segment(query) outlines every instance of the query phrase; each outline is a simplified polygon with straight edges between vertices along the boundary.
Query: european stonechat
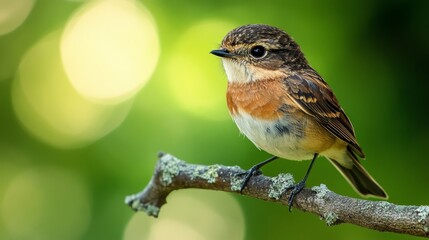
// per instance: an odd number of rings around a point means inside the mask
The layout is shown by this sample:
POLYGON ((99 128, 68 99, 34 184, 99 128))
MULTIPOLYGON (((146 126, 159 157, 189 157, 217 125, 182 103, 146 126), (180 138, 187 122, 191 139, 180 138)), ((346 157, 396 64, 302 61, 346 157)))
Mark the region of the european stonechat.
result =
POLYGON ((294 197, 303 189, 313 164, 319 155, 326 157, 340 172, 359 194, 366 196, 372 196, 387 199, 387 194, 383 189, 363 167, 357 157, 364 158, 364 154, 356 139, 352 124, 328 85, 323 79, 308 63, 298 44, 286 33, 280 29, 267 25, 253 24, 239 27, 228 33, 223 39, 220 49, 211 51, 215 55, 221 57, 228 80, 227 95, 227 103, 230 114, 241 132, 259 148, 274 156, 253 166, 248 172, 240 190, 242 191, 253 174, 266 164, 280 157, 291 160, 312 160, 304 178, 292 188, 288 206, 292 206, 294 197))

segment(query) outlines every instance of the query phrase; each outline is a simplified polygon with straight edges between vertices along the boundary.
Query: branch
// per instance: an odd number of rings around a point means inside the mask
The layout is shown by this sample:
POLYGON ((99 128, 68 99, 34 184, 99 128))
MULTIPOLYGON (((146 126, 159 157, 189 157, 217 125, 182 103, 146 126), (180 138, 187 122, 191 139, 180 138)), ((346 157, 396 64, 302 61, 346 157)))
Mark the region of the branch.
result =
MULTIPOLYGON (((374 201, 357 199, 339 195, 329 190, 324 184, 308 189, 304 189, 295 197, 294 208, 307 212, 313 213, 325 220, 328 226, 336 225, 342 223, 348 223, 380 231, 387 231, 425 237, 429 237, 429 206, 405 206, 397 205, 384 201, 374 201)), ((209 166, 190 164, 180 160, 169 154, 160 154, 154 174, 148 185, 139 193, 126 197, 125 203, 136 211, 143 211, 152 216, 157 217, 161 208, 166 202, 167 196, 174 190, 193 188, 216 190, 228 192, 239 192, 245 171, 237 166, 230 167, 219 165, 213 165, 209 166)), ((295 183, 291 174, 281 174, 272 178, 261 175, 253 176, 243 192, 244 195, 267 201, 280 203, 286 206, 290 191, 283 192, 295 183)))

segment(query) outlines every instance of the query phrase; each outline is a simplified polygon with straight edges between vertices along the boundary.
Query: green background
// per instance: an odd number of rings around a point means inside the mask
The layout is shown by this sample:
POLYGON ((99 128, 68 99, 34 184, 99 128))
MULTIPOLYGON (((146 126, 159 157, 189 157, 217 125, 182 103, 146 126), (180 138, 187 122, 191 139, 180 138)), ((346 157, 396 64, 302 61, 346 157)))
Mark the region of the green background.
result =
MULTIPOLYGON (((219 59, 208 53, 218 47, 223 35, 234 27, 250 23, 265 23, 284 29, 300 44, 309 62, 329 83, 354 125, 359 142, 368 157, 363 164, 389 194, 391 203, 409 205, 429 205, 427 149, 429 145, 428 102, 429 16, 429 1, 152 1, 141 1, 152 14, 157 27, 161 53, 156 69, 148 82, 130 102, 132 106, 122 123, 107 135, 81 146, 64 148, 47 143, 28 131, 18 118, 14 108, 12 91, 20 62, 25 53, 44 36, 64 28, 72 16, 86 1, 37 1, 25 22, 15 30, 0 37, 0 239, 156 239, 155 228, 173 232, 176 239, 219 239, 218 231, 210 232, 211 226, 194 227, 206 220, 228 236, 234 232, 243 239, 415 239, 404 235, 378 232, 346 224, 329 227, 316 216, 296 210, 289 214, 286 207, 253 199, 235 194, 187 190, 173 193, 158 219, 151 219, 142 215, 136 221, 135 214, 123 203, 125 196, 140 190, 149 180, 156 162, 158 150, 168 152, 188 162, 206 164, 238 165, 246 169, 270 156, 266 152, 257 150, 248 140, 241 136, 228 114, 224 98, 226 81, 219 59), (199 71, 208 75, 193 82, 189 80, 199 71), (198 237, 189 237, 184 229, 193 228, 198 237), (189 205, 184 199, 194 199, 199 204, 189 205), (227 24, 198 25, 208 21, 227 24), (174 213, 175 209, 188 209, 182 214, 174 213), (164 219, 175 219, 167 223, 164 219)), ((315 165, 307 185, 312 186, 323 183, 337 193, 354 197, 359 197, 327 161, 320 159, 315 165)), ((264 174, 274 176, 281 172, 290 172, 301 179, 310 162, 280 161, 264 167, 264 174)))

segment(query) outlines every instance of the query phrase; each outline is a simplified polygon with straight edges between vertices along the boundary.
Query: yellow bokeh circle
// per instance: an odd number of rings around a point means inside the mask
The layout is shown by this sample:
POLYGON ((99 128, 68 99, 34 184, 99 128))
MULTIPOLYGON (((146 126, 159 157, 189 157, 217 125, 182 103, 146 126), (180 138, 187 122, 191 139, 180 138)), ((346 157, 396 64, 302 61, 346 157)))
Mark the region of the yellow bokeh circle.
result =
POLYGON ((93 102, 81 96, 71 85, 65 73, 60 59, 59 44, 60 32, 55 32, 44 37, 30 49, 25 54, 19 66, 18 72, 12 87, 12 101, 15 113, 20 121, 30 133, 45 142, 56 147, 65 148, 74 148, 84 146, 97 140, 119 126, 127 115, 131 106, 131 101, 125 102, 118 105, 109 105, 93 102))
POLYGON ((119 102, 131 97, 148 81, 156 66, 159 56, 159 42, 155 22, 150 13, 140 2, 132 0, 98 0, 89 2, 76 12, 65 28, 61 41, 61 55, 67 75, 72 85, 79 93, 88 98, 105 102, 119 102))
POLYGON ((34 5, 35 0, 0 0, 0 35, 3 35, 13 31, 17 28, 23 23, 30 13, 34 5))
POLYGON ((163 206, 159 218, 155 219, 146 215, 140 213, 133 216, 126 227, 123 240, 131 240, 144 239, 151 240, 174 239, 199 240, 233 239, 237 240, 244 239, 245 235, 245 225, 243 213, 241 208, 237 201, 229 194, 220 192, 199 190, 182 190, 173 194, 168 198, 169 203, 163 206))

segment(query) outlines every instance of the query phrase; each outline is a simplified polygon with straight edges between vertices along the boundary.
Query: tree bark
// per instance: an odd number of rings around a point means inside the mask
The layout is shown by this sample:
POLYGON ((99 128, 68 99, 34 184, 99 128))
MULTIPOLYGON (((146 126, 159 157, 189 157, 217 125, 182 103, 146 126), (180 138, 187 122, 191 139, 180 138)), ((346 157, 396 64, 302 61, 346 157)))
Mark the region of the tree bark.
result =
MULTIPOLYGON (((293 205, 295 209, 316 214, 325 220, 328 226, 336 225, 342 223, 348 223, 380 231, 386 231, 406 234, 425 237, 429 237, 429 206, 409 206, 397 205, 384 201, 374 201, 351 198, 337 194, 329 190, 324 184, 309 189, 305 188, 295 197, 293 205)), ((126 197, 125 203, 136 211, 143 211, 152 216, 157 217, 161 208, 166 202, 166 197, 174 190, 190 188, 197 188, 239 193, 242 182, 246 171, 236 166, 231 167, 219 165, 206 166, 187 163, 168 154, 160 154, 158 162, 151 180, 145 188, 139 193, 126 197)), ((292 175, 287 173, 272 178, 261 175, 256 175, 251 178, 242 194, 262 200, 279 203, 287 206, 290 193, 287 189, 295 184, 292 175)))

